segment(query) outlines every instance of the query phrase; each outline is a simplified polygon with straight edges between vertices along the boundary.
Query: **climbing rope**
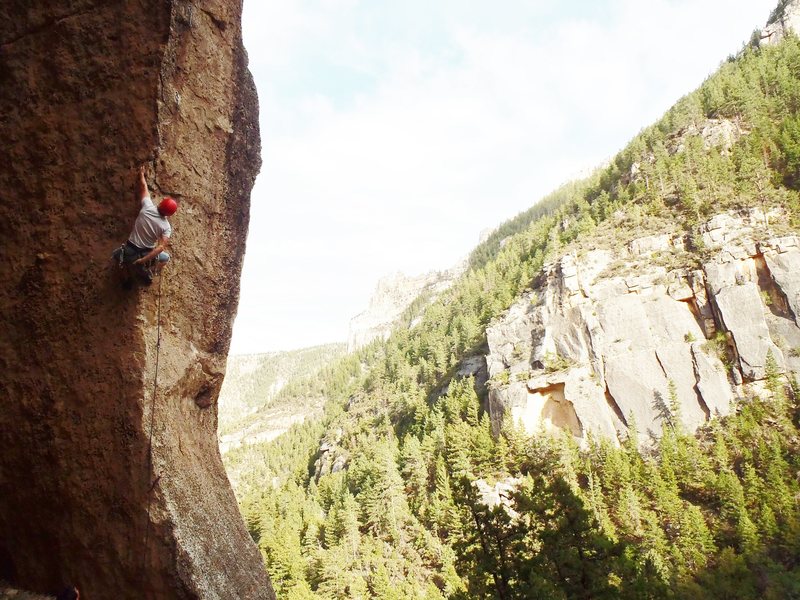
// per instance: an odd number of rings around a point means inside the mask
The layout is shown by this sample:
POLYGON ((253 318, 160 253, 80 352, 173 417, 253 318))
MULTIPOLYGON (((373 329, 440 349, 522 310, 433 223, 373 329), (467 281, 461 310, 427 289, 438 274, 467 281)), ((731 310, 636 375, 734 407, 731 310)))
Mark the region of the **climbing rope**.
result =
MULTIPOLYGON (((152 445, 154 425, 155 408, 158 386, 158 378, 161 338, 161 307, 163 272, 159 276, 158 293, 157 298, 157 332, 156 355, 152 398, 149 430, 148 451, 148 479, 154 474, 153 467, 153 449, 152 445)), ((152 497, 152 492, 160 479, 160 475, 152 480, 148 491, 147 516, 144 541, 143 564, 143 572, 145 572, 148 552, 149 535, 151 518, 150 520, 152 497)))

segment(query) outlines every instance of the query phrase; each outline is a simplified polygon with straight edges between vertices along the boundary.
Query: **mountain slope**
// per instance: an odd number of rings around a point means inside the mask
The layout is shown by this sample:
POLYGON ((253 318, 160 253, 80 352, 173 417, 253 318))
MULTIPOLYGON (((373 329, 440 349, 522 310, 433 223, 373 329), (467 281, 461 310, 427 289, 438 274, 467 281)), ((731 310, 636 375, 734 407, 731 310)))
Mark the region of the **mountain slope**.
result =
MULTIPOLYGON (((298 428, 260 451, 272 460, 269 482, 253 477, 239 492, 248 522, 281 592, 291 598, 730 598, 793 597, 800 589, 800 510, 797 505, 800 444, 797 368, 796 279, 779 256, 796 252, 800 199, 800 40, 788 35, 782 42, 762 48, 747 47, 652 126, 642 131, 606 168, 552 196, 548 205, 523 215, 474 252, 469 272, 425 311, 420 322, 332 368, 326 419, 318 428, 298 428), (612 352, 585 352, 585 384, 604 380, 616 404, 604 435, 575 435, 574 420, 551 410, 552 435, 532 435, 492 410, 498 396, 522 372, 524 393, 549 390, 554 404, 566 404, 553 390, 569 382, 547 379, 574 368, 582 337, 547 335, 555 319, 577 324, 567 299, 601 292, 604 284, 610 296, 633 296, 630 309, 646 313, 640 291, 660 287, 697 306, 661 312, 664 336, 637 347, 645 333, 623 310, 613 320, 597 315, 612 352), (661 353, 659 383, 651 383, 637 350, 658 358, 666 339, 690 362, 661 353), (602 250, 614 259, 598 264, 582 290, 574 266, 602 250), (732 390, 720 403, 722 417, 712 418, 708 388, 732 390), (616 387, 608 376, 612 357, 630 382, 616 387), (738 220, 730 239, 718 224, 738 220), (646 390, 643 398, 628 398, 637 384, 646 390), (528 320, 515 330, 514 310, 528 320), (701 307, 702 293, 717 300, 701 307), (533 369, 542 385, 529 386, 533 369), (684 277, 701 269, 702 279, 684 277), (625 414, 625 398, 635 410, 625 414), (696 376, 701 364, 709 375, 696 376)), ((600 383, 597 406, 611 406, 600 383)))
MULTIPOLYGON (((270 420, 258 414, 266 409, 286 385, 293 381, 313 376, 325 366, 343 355, 345 350, 344 344, 328 344, 299 350, 235 356, 229 358, 225 380, 220 391, 219 404, 219 431, 223 445, 227 436, 239 434, 260 421, 270 420)), ((301 413, 303 407, 297 406, 301 413)))

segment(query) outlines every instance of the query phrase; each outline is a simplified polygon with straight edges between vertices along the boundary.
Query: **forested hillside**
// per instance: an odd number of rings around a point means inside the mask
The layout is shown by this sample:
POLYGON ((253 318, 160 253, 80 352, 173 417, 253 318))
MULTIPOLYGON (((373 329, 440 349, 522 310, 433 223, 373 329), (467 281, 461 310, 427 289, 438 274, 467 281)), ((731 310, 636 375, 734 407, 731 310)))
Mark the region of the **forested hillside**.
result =
POLYGON ((514 598, 800 598, 800 406, 797 382, 769 359, 762 391, 740 398, 730 416, 711 420, 695 433, 682 428, 676 403, 665 398, 662 434, 644 442, 633 421, 624 440, 591 439, 581 448, 570 435, 527 435, 509 421, 493 436, 485 404, 486 388, 468 360, 486 353, 486 327, 527 290, 534 290, 543 265, 571 249, 626 242, 634 235, 665 231, 684 233, 690 249, 678 258, 683 263, 699 262, 706 252, 698 228, 711 217, 725 210, 779 207, 785 218, 774 226, 777 232, 796 231, 800 215, 800 40, 791 35, 779 44, 760 48, 755 43, 727 61, 697 90, 679 101, 660 121, 644 130, 609 163, 585 181, 569 184, 500 229, 472 254, 469 271, 436 302, 425 308, 418 323, 335 363, 307 384, 328 399, 323 420, 298 426, 277 440, 228 457, 234 467, 247 471, 237 491, 248 526, 260 547, 279 596, 286 599, 344 598, 514 598), (722 122, 734 133, 720 143, 706 143, 701 131, 722 122))
POLYGON ((303 380, 345 353, 345 344, 328 344, 299 350, 245 355, 234 355, 229 358, 226 375, 219 397, 219 432, 221 436, 243 430, 259 419, 258 414, 272 404, 283 388, 293 381, 303 380))

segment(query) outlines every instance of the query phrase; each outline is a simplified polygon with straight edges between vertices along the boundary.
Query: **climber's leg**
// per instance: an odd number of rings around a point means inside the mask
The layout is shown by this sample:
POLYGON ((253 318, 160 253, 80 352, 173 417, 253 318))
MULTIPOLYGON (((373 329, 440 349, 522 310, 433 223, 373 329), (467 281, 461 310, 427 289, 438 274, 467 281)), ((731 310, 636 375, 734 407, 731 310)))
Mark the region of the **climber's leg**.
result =
POLYGON ((130 268, 130 255, 126 251, 128 245, 124 244, 113 251, 111 258, 117 265, 117 270, 120 283, 123 289, 128 290, 132 288, 133 282, 133 277, 130 268))
POLYGON ((161 271, 170 259, 170 255, 166 252, 162 250, 157 257, 155 263, 155 274, 160 274, 161 271))

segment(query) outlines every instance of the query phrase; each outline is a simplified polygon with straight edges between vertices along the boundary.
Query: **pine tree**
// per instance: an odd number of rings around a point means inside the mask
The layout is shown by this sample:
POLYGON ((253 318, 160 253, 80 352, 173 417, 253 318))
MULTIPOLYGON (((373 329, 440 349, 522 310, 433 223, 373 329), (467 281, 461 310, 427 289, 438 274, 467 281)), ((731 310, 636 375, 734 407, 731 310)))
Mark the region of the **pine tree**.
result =
POLYGON ((786 402, 786 398, 784 382, 777 362, 771 349, 767 351, 765 362, 765 376, 766 386, 772 396, 772 401, 778 405, 778 410, 781 411, 783 406, 786 402))
POLYGON ((428 493, 428 465, 422 451, 422 445, 416 436, 410 434, 405 437, 401 454, 402 474, 405 484, 405 493, 412 511, 424 519, 428 493))
MULTIPOLYGON (((617 598, 618 590, 609 583, 609 574, 616 571, 621 549, 602 533, 599 527, 567 481, 556 475, 545 489, 546 493, 542 494, 542 483, 527 477, 515 497, 515 510, 523 514, 537 514, 542 520, 538 537, 541 547, 531 561, 520 561, 516 558, 521 581, 537 581, 541 578, 550 578, 567 598, 584 599, 617 598)), ((515 547, 514 557, 524 557, 515 547)), ((526 547, 527 553, 531 553, 534 548, 526 547)))

